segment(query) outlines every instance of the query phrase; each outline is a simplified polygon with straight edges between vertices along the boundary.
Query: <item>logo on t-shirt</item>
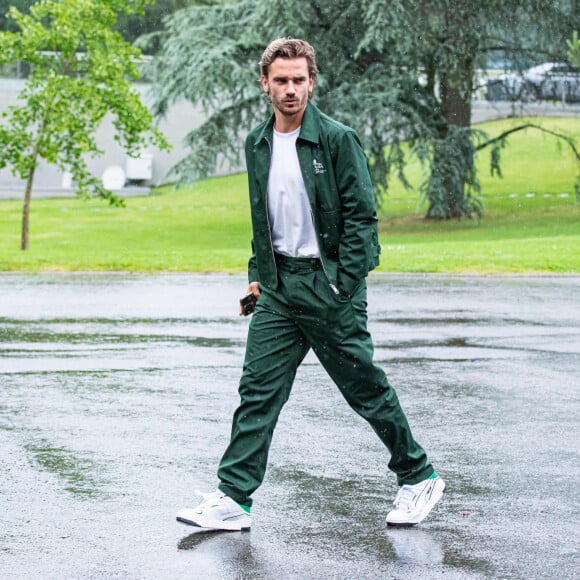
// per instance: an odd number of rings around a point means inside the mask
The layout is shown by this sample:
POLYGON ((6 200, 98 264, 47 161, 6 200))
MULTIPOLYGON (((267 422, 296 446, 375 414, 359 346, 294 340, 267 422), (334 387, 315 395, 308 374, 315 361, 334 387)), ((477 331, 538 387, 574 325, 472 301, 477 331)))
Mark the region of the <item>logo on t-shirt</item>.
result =
POLYGON ((313 159, 313 169, 315 174, 321 174, 326 172, 326 170, 323 165, 324 164, 320 163, 315 159, 313 159))

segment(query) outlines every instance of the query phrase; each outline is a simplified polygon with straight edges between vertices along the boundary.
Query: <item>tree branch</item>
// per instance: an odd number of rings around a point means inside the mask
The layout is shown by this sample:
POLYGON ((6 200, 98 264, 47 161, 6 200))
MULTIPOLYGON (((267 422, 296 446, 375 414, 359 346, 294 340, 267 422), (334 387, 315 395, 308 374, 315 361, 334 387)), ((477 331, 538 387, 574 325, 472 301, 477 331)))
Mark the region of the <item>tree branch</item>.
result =
POLYGON ((574 153, 577 161, 580 161, 580 153, 576 147, 574 139, 563 134, 545 128, 539 125, 532 123, 527 123, 505 131, 498 136, 474 147, 476 152, 494 144, 504 139, 509 135, 528 128, 533 128, 561 139, 567 143, 574 153))

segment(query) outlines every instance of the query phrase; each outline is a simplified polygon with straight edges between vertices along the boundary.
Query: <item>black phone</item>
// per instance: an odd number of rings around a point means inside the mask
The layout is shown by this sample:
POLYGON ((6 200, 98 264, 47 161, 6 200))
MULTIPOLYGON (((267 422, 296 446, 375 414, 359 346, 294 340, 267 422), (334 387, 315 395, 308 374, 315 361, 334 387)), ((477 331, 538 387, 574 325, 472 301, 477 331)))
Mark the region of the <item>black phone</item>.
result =
POLYGON ((249 294, 240 299, 240 303, 242 310, 242 315, 247 316, 254 312, 257 299, 253 294, 249 294))

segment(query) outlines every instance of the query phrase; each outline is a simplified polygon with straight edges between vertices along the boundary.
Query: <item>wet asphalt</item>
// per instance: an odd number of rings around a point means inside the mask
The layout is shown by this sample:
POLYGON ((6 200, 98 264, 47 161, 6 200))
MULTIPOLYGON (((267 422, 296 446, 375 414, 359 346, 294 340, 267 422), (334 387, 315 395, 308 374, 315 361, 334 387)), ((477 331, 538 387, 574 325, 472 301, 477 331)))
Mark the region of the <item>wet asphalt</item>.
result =
POLYGON ((193 504, 193 489, 214 490, 216 466, 228 438, 249 321, 237 316, 237 301, 247 286, 242 276, 20 275, 0 275, 0 578, 197 578, 201 579, 468 578, 573 578, 579 576, 579 519, 580 277, 475 277, 374 275, 369 282, 369 327, 375 339, 375 357, 397 390, 414 431, 447 484, 446 494, 429 519, 412 529, 386 528, 384 520, 396 491, 395 477, 386 470, 388 455, 367 425, 350 410, 313 356, 307 355, 275 433, 266 480, 255 496, 251 532, 207 533, 175 522, 175 511, 193 504))

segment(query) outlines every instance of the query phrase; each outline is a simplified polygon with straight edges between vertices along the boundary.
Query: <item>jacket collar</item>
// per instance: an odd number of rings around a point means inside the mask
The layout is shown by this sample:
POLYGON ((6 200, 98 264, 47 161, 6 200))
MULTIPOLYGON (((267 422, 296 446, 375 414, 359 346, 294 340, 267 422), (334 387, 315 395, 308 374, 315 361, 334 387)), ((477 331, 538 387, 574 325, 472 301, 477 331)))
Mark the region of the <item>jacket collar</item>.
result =
MULTIPOLYGON (((299 139, 305 140, 314 143, 318 143, 320 130, 320 112, 316 106, 309 101, 305 110, 299 135, 299 139)), ((275 118, 273 112, 271 117, 265 122, 262 129, 257 135, 255 143, 257 144, 264 139, 271 141, 273 133, 274 120, 275 118)))
POLYGON ((316 144, 319 140, 320 126, 320 112, 316 106, 309 101, 308 103, 303 118, 299 138, 316 144))

